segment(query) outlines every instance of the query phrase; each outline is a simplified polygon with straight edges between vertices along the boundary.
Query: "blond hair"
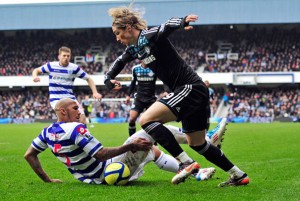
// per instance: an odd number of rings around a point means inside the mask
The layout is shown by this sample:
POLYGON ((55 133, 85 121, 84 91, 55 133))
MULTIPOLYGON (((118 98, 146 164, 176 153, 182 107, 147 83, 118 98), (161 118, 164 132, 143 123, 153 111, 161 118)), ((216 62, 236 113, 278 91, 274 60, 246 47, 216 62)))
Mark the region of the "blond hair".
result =
POLYGON ((121 7, 111 8, 108 10, 108 13, 113 19, 112 27, 113 26, 117 27, 115 28, 125 29, 127 24, 132 26, 134 28, 140 30, 146 29, 147 28, 147 24, 146 20, 142 19, 141 14, 141 13, 136 10, 133 9, 133 1, 128 7, 124 6, 121 7))
POLYGON ((65 46, 63 46, 59 48, 59 54, 62 52, 66 52, 71 53, 71 49, 65 46))

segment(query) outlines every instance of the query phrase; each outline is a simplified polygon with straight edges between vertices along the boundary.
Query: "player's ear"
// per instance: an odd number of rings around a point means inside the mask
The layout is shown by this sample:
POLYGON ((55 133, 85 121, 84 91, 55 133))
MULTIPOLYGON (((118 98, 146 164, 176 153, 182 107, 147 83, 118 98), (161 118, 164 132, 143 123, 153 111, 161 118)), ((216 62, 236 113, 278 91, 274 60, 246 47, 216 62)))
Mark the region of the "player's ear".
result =
POLYGON ((60 108, 60 113, 65 116, 67 113, 66 109, 64 108, 60 108))

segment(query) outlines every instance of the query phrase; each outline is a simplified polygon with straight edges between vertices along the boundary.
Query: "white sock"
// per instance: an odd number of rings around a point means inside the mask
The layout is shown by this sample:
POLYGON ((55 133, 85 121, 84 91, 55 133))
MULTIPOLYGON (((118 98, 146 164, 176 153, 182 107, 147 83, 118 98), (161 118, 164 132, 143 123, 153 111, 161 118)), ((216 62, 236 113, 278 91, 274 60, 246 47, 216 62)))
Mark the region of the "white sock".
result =
POLYGON ((86 118, 86 123, 89 124, 90 122, 89 123, 89 118, 86 118))
POLYGON ((234 178, 239 178, 241 177, 246 173, 242 171, 236 166, 233 166, 229 171, 227 171, 230 175, 230 176, 234 178))
POLYGON ((164 153, 165 152, 161 152, 161 154, 157 160, 156 159, 155 163, 160 169, 171 172, 177 173, 179 169, 179 162, 173 157, 164 153))
POLYGON ((190 163, 194 161, 194 160, 189 157, 186 153, 186 152, 183 151, 183 152, 176 157, 180 162, 185 163, 190 163))

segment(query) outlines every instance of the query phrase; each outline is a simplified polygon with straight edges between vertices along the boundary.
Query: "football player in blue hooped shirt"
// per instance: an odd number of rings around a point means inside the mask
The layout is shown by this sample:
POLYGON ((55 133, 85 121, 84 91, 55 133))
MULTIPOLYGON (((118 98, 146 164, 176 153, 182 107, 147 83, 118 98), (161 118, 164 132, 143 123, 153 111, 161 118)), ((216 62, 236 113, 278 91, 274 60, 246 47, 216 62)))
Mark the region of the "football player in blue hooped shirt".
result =
MULTIPOLYGON (((31 145, 26 152, 24 156, 27 161, 36 174, 45 182, 63 182, 59 179, 53 179, 44 171, 37 155, 50 148, 52 152, 66 167, 75 178, 82 182, 90 184, 102 184, 104 180, 104 171, 106 166, 112 162, 123 162, 129 167, 130 171, 129 181, 137 179, 143 175, 143 168, 148 162, 153 161, 157 167, 163 170, 173 172, 177 172, 179 168, 179 162, 173 157, 166 154, 157 147, 152 145, 154 141, 148 134, 142 130, 129 137, 122 146, 106 148, 92 135, 84 124, 79 123, 79 119, 80 115, 77 104, 73 99, 65 98, 58 101, 55 108, 55 111, 58 117, 58 121, 43 129, 39 135, 33 141, 31 145)), ((215 169, 211 167, 205 168, 199 170, 198 174, 202 180, 207 180, 214 174, 215 169)), ((169 128, 184 144, 186 142, 184 135, 179 128, 170 126, 169 128)), ((196 177, 198 181, 200 179, 196 177)))
POLYGON ((179 173, 172 178, 172 184, 179 184, 200 168, 199 164, 187 155, 180 146, 172 134, 163 124, 172 121, 181 121, 183 130, 187 135, 189 146, 199 154, 228 173, 230 177, 228 180, 219 184, 220 187, 227 186, 234 186, 247 185, 249 182, 249 176, 232 163, 221 150, 205 140, 206 131, 209 127, 210 110, 209 103, 209 94, 208 89, 203 81, 198 75, 180 56, 168 38, 169 35, 178 29, 192 30, 194 28, 188 23, 197 21, 199 16, 192 14, 182 18, 172 18, 159 26, 147 29, 147 22, 141 17, 141 13, 133 9, 131 5, 128 7, 120 7, 112 8, 108 10, 109 15, 113 18, 112 26, 112 30, 116 37, 116 40, 125 45, 127 49, 112 64, 108 71, 104 82, 108 89, 116 91, 122 89, 120 83, 114 79, 122 70, 126 64, 135 59, 139 59, 157 75, 157 76, 172 92, 150 106, 143 114, 140 118, 141 127, 174 157, 178 159, 181 163, 179 173))
POLYGON ((132 176, 137 168, 144 160, 152 146, 152 142, 142 138, 136 138, 119 147, 112 147, 108 148, 103 146, 97 139, 93 137, 84 124, 79 123, 80 115, 76 101, 69 98, 63 98, 56 103, 55 110, 58 120, 58 121, 43 129, 38 137, 34 139, 31 145, 26 152, 24 157, 38 176, 45 182, 61 182, 61 180, 51 178, 43 169, 38 158, 38 154, 42 152, 47 148, 50 148, 52 152, 67 168, 73 175, 77 179, 85 183, 94 184, 99 184, 103 183, 104 177, 104 168, 110 163, 120 161, 128 165, 132 176))
MULTIPOLYGON (((49 74, 49 90, 50 106, 54 109, 56 104, 60 99, 65 98, 70 98, 76 101, 78 105, 81 106, 77 101, 75 96, 73 92, 73 85, 76 78, 80 78, 86 80, 93 93, 93 97, 100 100, 102 97, 102 95, 98 93, 94 82, 92 78, 76 64, 70 62, 71 56, 71 49, 67 47, 63 46, 64 47, 59 48, 59 53, 58 57, 59 61, 49 62, 40 67, 34 69, 32 73, 33 81, 38 82, 41 80, 38 76, 39 73, 49 74)), ((80 107, 81 117, 80 121, 85 124, 87 124, 86 119, 83 108, 80 107)))

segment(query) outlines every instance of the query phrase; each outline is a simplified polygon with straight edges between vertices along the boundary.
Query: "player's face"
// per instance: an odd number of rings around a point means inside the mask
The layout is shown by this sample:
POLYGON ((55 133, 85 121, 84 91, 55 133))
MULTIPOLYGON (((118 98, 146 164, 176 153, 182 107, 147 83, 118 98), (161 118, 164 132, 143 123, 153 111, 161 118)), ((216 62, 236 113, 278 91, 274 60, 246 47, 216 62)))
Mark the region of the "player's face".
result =
POLYGON ((59 62, 61 66, 65 67, 68 66, 68 65, 70 61, 71 54, 72 53, 68 52, 61 51, 58 57, 59 58, 59 62))
POLYGON ((142 69, 143 68, 145 69, 148 68, 145 63, 141 62, 142 69))
POLYGON ((131 31, 133 29, 129 26, 128 25, 125 29, 114 27, 116 26, 112 26, 112 30, 116 37, 116 40, 126 46, 133 45, 135 40, 133 35, 131 31))
POLYGON ((207 87, 209 87, 209 83, 210 82, 206 81, 204 82, 207 87))
POLYGON ((72 102, 68 107, 67 110, 67 114, 69 122, 80 122, 80 113, 78 109, 79 109, 79 108, 76 102, 72 102))

